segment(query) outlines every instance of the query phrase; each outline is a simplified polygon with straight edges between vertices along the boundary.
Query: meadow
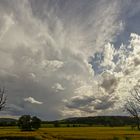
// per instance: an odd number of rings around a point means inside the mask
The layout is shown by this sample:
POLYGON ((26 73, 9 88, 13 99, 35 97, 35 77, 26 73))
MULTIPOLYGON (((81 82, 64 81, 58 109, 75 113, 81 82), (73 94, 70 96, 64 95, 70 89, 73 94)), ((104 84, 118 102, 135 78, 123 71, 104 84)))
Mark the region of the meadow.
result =
POLYGON ((49 128, 40 128, 39 130, 35 131, 25 132, 21 131, 16 127, 0 127, 0 140, 140 140, 140 131, 135 130, 131 130, 131 128, 129 127, 67 127, 49 128))

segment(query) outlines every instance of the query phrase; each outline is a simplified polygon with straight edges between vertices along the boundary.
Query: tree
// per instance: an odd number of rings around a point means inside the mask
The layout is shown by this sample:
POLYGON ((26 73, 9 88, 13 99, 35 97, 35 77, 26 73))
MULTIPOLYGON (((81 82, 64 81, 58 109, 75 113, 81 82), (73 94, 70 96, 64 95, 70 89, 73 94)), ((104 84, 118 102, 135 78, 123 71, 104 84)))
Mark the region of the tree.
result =
POLYGON ((36 130, 40 128, 41 124, 41 120, 38 118, 34 116, 35 117, 31 117, 30 115, 24 115, 20 117, 18 121, 18 125, 21 130, 26 131, 36 130))
POLYGON ((129 99, 127 100, 125 106, 125 110, 133 117, 134 117, 136 125, 139 131, 140 129, 140 87, 136 86, 130 93, 131 93, 131 100, 129 99))
POLYGON ((7 98, 5 94, 5 88, 0 88, 0 111, 4 109, 6 104, 7 98))
POLYGON ((31 129, 31 119, 30 115, 24 115, 20 117, 18 121, 18 125, 21 130, 26 131, 30 131, 31 129))
POLYGON ((33 118, 32 116, 31 122, 31 126, 32 128, 37 130, 38 129, 40 128, 41 124, 41 120, 35 116, 33 118))
POLYGON ((140 120, 139 116, 140 114, 139 110, 137 106, 134 102, 128 100, 126 105, 125 106, 126 111, 133 117, 134 117, 136 125, 137 125, 138 131, 140 128, 140 120))

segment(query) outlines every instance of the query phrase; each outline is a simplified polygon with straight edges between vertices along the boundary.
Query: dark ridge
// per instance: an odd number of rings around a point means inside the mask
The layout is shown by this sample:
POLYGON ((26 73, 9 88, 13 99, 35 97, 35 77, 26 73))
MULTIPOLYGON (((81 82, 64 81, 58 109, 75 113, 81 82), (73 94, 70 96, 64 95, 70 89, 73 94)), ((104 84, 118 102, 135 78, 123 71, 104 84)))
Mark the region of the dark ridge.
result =
POLYGON ((16 126, 17 124, 17 120, 12 118, 0 118, 0 126, 16 126))
POLYGON ((132 117, 128 116, 93 116, 95 117, 89 116, 91 117, 78 117, 68 118, 60 120, 52 121, 44 121, 41 123, 45 123, 52 124, 50 123, 56 124, 54 123, 65 124, 83 124, 96 125, 111 126, 120 126, 131 125, 135 124, 135 120, 132 117))

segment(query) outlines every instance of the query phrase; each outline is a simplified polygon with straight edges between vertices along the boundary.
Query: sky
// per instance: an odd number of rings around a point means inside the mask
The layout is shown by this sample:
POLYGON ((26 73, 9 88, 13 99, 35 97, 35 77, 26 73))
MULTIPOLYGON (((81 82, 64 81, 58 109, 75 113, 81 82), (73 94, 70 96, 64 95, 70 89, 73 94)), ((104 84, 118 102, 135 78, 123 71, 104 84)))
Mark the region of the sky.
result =
POLYGON ((6 88, 7 102, 5 110, 0 112, 0 116, 8 116, 17 117, 24 114, 28 114, 37 116, 45 120, 52 120, 70 117, 76 117, 102 115, 124 115, 123 105, 130 92, 135 86, 140 85, 140 0, 21 0, 0 0, 0 86, 6 88))

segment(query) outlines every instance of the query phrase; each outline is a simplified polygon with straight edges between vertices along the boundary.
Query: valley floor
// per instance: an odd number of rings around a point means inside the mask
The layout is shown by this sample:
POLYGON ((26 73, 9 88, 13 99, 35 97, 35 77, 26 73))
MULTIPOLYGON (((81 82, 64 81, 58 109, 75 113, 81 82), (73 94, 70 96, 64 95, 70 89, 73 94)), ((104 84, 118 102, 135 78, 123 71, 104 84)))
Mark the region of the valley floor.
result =
POLYGON ((40 128, 40 129, 36 131, 24 132, 20 131, 18 128, 14 127, 0 127, 0 140, 140 140, 140 131, 135 130, 131 130, 131 128, 129 127, 74 127, 76 128, 70 127, 50 128, 40 128))

